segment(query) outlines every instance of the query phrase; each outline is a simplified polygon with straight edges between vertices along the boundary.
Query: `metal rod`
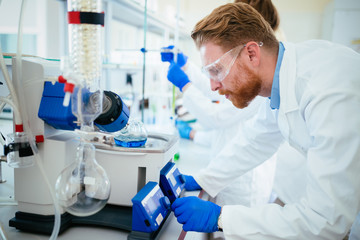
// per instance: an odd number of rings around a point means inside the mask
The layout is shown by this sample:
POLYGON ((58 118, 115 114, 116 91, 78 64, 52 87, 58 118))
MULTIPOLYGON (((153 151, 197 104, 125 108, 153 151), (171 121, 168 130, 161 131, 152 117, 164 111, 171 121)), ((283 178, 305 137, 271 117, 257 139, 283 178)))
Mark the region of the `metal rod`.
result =
MULTIPOLYGON (((142 88, 142 98, 141 107, 142 111, 141 112, 141 117, 143 123, 144 121, 144 117, 145 99, 145 84, 146 64, 146 51, 144 51, 143 54, 143 71, 142 88)), ((144 18, 144 47, 142 48, 146 49, 146 44, 147 22, 147 0, 145 0, 144 18)))

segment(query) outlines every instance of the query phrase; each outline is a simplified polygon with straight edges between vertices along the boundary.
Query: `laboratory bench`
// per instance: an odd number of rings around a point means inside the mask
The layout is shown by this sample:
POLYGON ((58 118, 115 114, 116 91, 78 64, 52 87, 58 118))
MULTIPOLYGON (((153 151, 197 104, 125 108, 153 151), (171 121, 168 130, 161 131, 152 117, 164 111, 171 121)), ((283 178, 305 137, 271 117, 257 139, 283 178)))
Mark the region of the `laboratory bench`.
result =
MULTIPOLYGON (((48 235, 37 234, 20 231, 15 228, 9 226, 9 220, 14 217, 17 210, 17 204, 14 198, 14 188, 13 169, 8 167, 5 163, 2 163, 2 167, 3 179, 6 179, 6 182, 0 184, 0 226, 2 231, 8 240, 19 239, 35 239, 40 240, 45 239, 49 239, 48 235)), ((188 140, 180 139, 179 146, 180 159, 175 162, 180 172, 187 174, 192 174, 208 164, 209 154, 208 149, 194 144, 194 143, 188 140)), ((96 226, 77 226, 79 225, 71 227, 58 236, 58 239, 63 240, 69 239, 74 240, 79 240, 86 239, 90 240, 94 239, 119 240, 126 240, 129 232, 116 229, 96 226)), ((182 231, 182 225, 178 223, 172 212, 166 221, 164 226, 158 238, 156 239, 163 240, 183 239, 188 240, 204 240, 209 238, 208 234, 203 233, 189 232, 186 233, 182 231)), ((0 119, 0 125, 1 131, 5 134, 11 132, 12 126, 9 127, 9 120, 4 120, 0 119)), ((192 195, 198 195, 199 191, 193 192, 185 192, 185 196, 192 195)), ((204 199, 209 199, 208 195, 205 192, 202 197, 204 199)), ((0 239, 2 239, 1 233, 0 235, 0 239)))

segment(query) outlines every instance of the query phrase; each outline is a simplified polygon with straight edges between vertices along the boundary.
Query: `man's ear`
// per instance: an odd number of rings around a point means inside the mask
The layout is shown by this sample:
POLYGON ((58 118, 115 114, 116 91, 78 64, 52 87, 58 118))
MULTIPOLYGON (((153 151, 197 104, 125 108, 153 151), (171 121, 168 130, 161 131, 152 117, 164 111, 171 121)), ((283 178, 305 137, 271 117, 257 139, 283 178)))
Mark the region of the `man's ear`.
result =
POLYGON ((245 47, 244 46, 247 55, 250 62, 253 66, 258 66, 260 63, 260 58, 261 54, 260 47, 257 42, 252 41, 250 42, 248 42, 245 47))

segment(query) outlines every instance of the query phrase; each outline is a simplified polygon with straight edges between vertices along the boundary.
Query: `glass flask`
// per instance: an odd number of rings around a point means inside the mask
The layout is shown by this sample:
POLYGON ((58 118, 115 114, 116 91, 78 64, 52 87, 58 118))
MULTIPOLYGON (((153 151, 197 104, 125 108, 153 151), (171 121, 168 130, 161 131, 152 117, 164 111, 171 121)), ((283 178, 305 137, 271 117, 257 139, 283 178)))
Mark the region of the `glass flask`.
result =
POLYGON ((114 132, 114 136, 115 144, 122 147, 139 147, 144 146, 147 140, 148 135, 144 125, 140 120, 133 119, 129 119, 129 120, 126 126, 121 130, 115 133, 114 132))
POLYGON ((100 115, 102 111, 103 97, 103 92, 99 90, 92 92, 86 87, 76 87, 71 97, 72 101, 72 112, 80 121, 81 126, 81 130, 89 132, 94 130, 94 120, 100 115))
POLYGON ((110 181, 105 171, 97 162, 95 158, 95 148, 92 144, 81 142, 77 150, 77 156, 75 162, 63 170, 57 179, 55 187, 56 195, 60 205, 68 212, 77 216, 88 216, 94 214, 102 209, 106 204, 110 196, 110 181))

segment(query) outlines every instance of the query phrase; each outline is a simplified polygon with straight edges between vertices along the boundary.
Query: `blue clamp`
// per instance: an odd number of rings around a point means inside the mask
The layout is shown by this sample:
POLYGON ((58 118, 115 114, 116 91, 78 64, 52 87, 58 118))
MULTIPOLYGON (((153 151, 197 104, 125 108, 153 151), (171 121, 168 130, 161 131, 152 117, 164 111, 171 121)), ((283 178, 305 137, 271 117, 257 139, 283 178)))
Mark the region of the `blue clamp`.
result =
POLYGON ((68 107, 64 107, 63 104, 65 94, 63 89, 65 84, 57 82, 54 85, 50 82, 45 82, 42 96, 38 113, 38 117, 51 126, 57 129, 69 130, 73 130, 80 127, 75 123, 77 119, 73 114, 71 108, 71 99, 68 107))

